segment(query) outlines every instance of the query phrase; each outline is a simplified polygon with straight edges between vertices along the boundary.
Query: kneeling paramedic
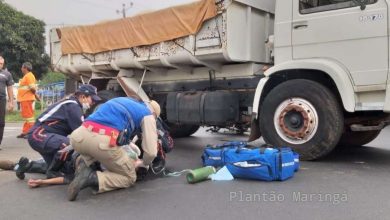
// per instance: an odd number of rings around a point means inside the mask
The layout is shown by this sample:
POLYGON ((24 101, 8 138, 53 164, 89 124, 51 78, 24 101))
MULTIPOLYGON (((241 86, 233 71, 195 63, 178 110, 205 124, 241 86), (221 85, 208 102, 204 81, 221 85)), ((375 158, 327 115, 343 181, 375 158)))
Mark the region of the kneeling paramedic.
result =
POLYGON ((157 102, 153 101, 147 103, 126 97, 115 98, 103 104, 91 115, 86 120, 81 127, 75 130, 70 136, 71 144, 77 152, 81 154, 83 161, 81 161, 77 172, 75 178, 68 187, 68 199, 71 201, 75 200, 80 190, 90 186, 99 193, 129 187, 135 183, 136 179, 136 168, 141 167, 148 167, 157 155, 157 138, 156 119, 160 114, 160 107, 157 102), (118 147, 129 143, 132 137, 142 132, 142 148, 144 152, 142 160, 134 160, 128 157, 124 149, 118 147), (90 166, 96 161, 100 162, 107 170, 103 172, 93 170, 90 166))
MULTIPOLYGON (((71 145, 58 151, 50 167, 49 166, 50 172, 55 175, 48 175, 46 179, 28 179, 28 187, 33 188, 43 186, 65 184, 69 184, 74 179, 74 175, 80 161, 80 155, 74 151, 71 145), (66 166, 66 170, 62 168, 66 166)), ((158 152, 156 157, 153 161, 149 168, 152 172, 148 172, 146 168, 138 168, 137 173, 137 182, 143 180, 148 173, 158 175, 162 173, 165 169, 166 153, 169 153, 173 148, 173 141, 167 129, 169 129, 159 117, 157 120, 158 146, 158 152)), ((142 148, 140 148, 135 144, 134 140, 128 145, 121 146, 130 158, 137 159, 142 155, 142 148)), ((0 169, 12 169, 15 164, 11 161, 5 160, 0 160, 0 169)), ((103 171, 103 172, 107 169, 96 162, 93 169, 103 171)))
MULTIPOLYGON (((28 141, 31 147, 41 155, 45 161, 47 166, 50 166, 57 152, 70 144, 70 142, 67 136, 73 131, 80 126, 84 120, 84 111, 88 110, 92 104, 101 100, 97 95, 97 88, 91 85, 81 85, 74 95, 51 106, 39 116, 34 125, 30 130, 28 134, 28 141)), ((40 173, 45 172, 41 165, 37 164, 33 161, 29 161, 26 157, 21 157, 16 170, 16 176, 20 179, 24 179, 25 175, 24 173, 36 172, 40 173)))

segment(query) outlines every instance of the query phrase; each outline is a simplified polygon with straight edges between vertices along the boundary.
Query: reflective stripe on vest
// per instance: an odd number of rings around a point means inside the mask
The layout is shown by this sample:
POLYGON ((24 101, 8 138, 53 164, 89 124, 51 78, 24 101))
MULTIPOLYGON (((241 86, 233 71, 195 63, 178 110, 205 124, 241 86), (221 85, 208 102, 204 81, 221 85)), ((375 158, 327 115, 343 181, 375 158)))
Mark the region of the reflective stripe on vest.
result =
POLYGON ((28 90, 32 88, 34 88, 38 85, 34 84, 29 84, 31 85, 22 86, 18 86, 18 89, 23 89, 28 90))
POLYGON ((24 121, 29 122, 35 122, 35 117, 30 117, 32 118, 24 118, 23 117, 24 121))
POLYGON ((40 118, 41 119, 38 119, 41 123, 48 119, 50 117, 61 108, 62 105, 70 103, 79 104, 76 101, 72 100, 68 100, 66 101, 65 101, 59 104, 52 109, 47 113, 40 118))

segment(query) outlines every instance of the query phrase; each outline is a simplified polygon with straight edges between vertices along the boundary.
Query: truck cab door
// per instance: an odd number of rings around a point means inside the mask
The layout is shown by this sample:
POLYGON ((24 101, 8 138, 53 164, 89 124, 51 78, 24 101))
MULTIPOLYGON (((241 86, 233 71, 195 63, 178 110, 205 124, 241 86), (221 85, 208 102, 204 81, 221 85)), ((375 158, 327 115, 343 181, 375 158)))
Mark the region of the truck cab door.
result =
POLYGON ((385 85, 387 81, 389 56, 388 53, 388 6, 386 0, 369 0, 364 10, 353 0, 293 0, 292 44, 293 50, 293 59, 325 58, 333 60, 339 63, 349 70, 354 86, 379 85, 385 85))

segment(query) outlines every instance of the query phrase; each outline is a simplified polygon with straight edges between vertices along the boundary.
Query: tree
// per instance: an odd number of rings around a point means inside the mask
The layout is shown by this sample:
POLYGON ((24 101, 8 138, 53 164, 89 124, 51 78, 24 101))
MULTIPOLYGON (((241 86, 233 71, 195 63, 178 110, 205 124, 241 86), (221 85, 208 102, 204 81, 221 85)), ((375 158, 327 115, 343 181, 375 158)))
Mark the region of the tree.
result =
POLYGON ((0 1, 0 54, 5 58, 7 67, 10 72, 13 73, 15 80, 22 77, 20 69, 23 62, 31 62, 33 65, 33 71, 38 79, 44 74, 48 72, 48 66, 50 62, 50 58, 45 52, 45 42, 44 31, 45 23, 42 21, 18 11, 2 1, 0 1))

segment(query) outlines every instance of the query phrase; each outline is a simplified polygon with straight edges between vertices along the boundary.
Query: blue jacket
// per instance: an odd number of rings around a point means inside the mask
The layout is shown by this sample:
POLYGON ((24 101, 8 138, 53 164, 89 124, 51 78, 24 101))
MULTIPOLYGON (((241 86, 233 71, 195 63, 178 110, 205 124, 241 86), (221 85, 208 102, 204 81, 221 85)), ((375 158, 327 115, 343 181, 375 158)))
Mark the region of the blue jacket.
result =
POLYGON ((133 134, 141 131, 141 123, 144 117, 148 116, 153 114, 144 102, 135 100, 131 98, 125 97, 121 97, 117 98, 114 98, 103 104, 92 114, 85 121, 90 121, 98 123, 109 127, 114 128, 120 131, 127 129, 130 134, 133 134))

